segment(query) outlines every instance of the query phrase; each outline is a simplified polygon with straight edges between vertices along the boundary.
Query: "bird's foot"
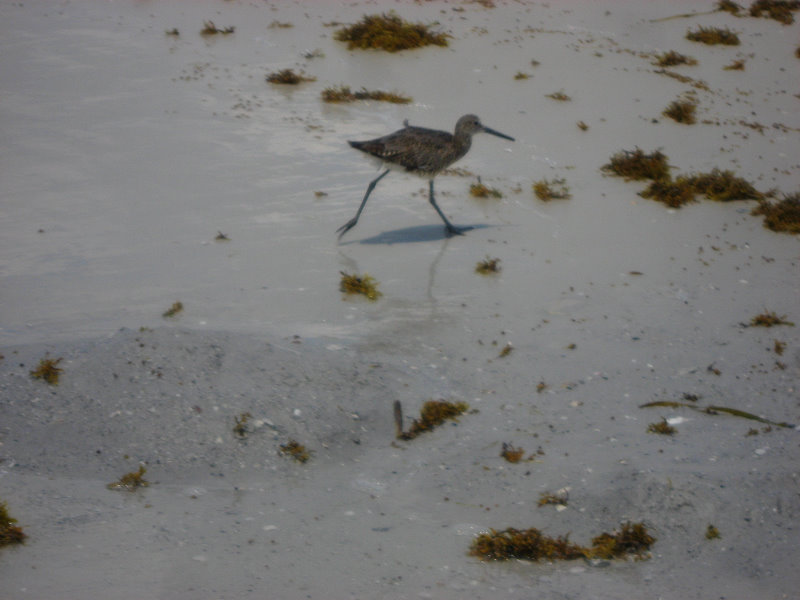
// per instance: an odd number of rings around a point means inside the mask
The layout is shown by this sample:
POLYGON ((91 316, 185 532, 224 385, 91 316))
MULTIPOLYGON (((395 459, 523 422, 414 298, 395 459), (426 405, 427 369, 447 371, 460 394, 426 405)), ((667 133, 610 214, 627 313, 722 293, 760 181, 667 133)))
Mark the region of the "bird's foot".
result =
POLYGON ((474 228, 470 226, 462 227, 457 227, 453 225, 449 224, 446 227, 446 233, 447 237, 451 237, 457 235, 464 235, 465 232, 474 228))
POLYGON ((356 225, 357 219, 353 218, 335 231, 338 233, 338 239, 340 239, 351 229, 356 225))

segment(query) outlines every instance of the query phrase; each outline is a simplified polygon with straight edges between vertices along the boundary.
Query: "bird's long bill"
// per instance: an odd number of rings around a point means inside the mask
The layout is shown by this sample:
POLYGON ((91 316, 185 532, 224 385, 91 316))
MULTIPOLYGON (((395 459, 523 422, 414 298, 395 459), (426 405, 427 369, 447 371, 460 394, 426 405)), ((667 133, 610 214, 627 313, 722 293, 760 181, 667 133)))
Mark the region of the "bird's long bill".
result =
POLYGON ((497 131, 485 126, 482 126, 482 131, 511 141, 515 141, 516 140, 512 137, 497 131))

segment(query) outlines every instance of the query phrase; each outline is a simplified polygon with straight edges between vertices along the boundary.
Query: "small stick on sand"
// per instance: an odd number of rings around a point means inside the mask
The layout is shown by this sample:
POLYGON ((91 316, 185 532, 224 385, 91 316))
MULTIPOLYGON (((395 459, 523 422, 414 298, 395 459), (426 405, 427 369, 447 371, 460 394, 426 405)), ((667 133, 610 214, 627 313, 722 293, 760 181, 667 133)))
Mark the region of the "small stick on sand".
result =
POLYGON ((401 402, 397 399, 394 403, 394 415, 396 430, 396 438, 401 439, 403 435, 403 419, 401 402))
POLYGON ((683 18, 691 18, 696 16, 713 14, 719 11, 717 10, 713 10, 711 11, 679 14, 661 18, 655 19, 650 19, 649 22, 654 23, 666 21, 674 19, 683 18))

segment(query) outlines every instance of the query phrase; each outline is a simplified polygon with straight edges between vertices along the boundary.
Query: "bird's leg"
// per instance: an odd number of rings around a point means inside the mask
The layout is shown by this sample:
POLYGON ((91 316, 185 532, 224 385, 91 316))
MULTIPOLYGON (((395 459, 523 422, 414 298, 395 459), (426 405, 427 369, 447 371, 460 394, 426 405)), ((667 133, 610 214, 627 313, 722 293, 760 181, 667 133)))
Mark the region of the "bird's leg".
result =
POLYGON ((336 231, 340 234, 338 237, 340 240, 343 235, 357 224, 360 215, 364 208, 370 194, 381 179, 389 173, 390 169, 388 169, 372 181, 369 184, 364 197, 358 210, 354 217, 336 231))
POLYGON ((435 201, 434 190, 434 179, 429 179, 429 201, 433 207, 437 212, 444 222, 445 224, 448 237, 454 235, 462 235, 466 229, 463 229, 455 226, 448 220, 435 201))

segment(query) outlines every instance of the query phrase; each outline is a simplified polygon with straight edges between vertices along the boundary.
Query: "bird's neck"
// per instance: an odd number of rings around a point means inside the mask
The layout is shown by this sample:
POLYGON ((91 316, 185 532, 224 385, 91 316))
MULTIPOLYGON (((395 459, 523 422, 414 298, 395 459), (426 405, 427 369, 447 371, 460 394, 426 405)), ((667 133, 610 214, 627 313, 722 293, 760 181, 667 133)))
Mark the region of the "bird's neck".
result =
POLYGON ((471 146, 471 142, 472 136, 469 134, 456 134, 454 137, 454 144, 458 152, 459 156, 464 156, 469 150, 471 146))

